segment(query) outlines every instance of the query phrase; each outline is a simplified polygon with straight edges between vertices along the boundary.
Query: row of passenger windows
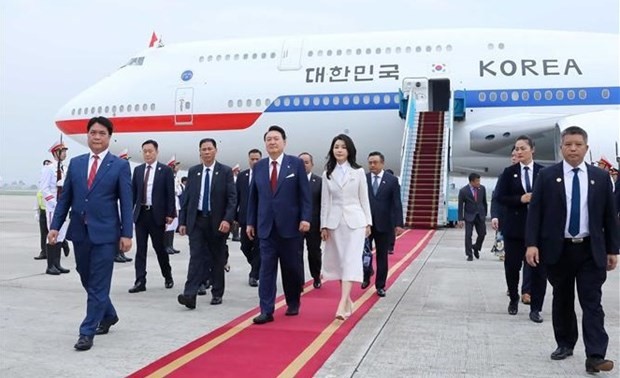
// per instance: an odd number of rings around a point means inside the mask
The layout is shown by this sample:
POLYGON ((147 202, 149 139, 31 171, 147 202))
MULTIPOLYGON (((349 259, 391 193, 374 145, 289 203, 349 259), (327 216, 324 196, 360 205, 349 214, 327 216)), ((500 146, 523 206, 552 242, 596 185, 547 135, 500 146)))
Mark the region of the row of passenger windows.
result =
POLYGON ((235 100, 230 99, 229 101, 228 99, 228 108, 232 108, 236 106, 237 108, 248 107, 259 107, 263 106, 263 104, 267 107, 271 104, 271 100, 269 99, 247 99, 244 101, 243 99, 239 99, 235 100))
POLYGON ((138 112, 140 111, 145 112, 149 110, 154 112, 157 106, 153 103, 149 104, 151 105, 146 104, 124 105, 103 106, 78 108, 73 108, 71 114, 74 115, 97 115, 109 113, 115 114, 118 113, 125 113, 138 112))
MULTIPOLYGON (((532 92, 528 91, 524 91, 520 92, 516 91, 508 92, 507 91, 497 92, 493 91, 489 92, 480 92, 477 99, 481 102, 485 102, 487 101, 494 102, 499 100, 505 102, 509 100, 509 95, 511 101, 526 101, 530 100, 530 94, 536 102, 544 99, 548 101, 555 99, 556 100, 563 100, 565 97, 569 100, 574 100, 577 96, 581 100, 585 100, 588 95, 585 89, 578 90, 577 93, 573 90, 559 90, 554 90, 556 91, 549 90, 541 91, 537 90, 532 92)), ((601 89, 601 98, 608 100, 610 96, 609 89, 601 89)))
POLYGON ((275 59, 277 55, 275 52, 267 53, 266 51, 261 53, 245 53, 241 54, 237 53, 236 54, 214 55, 202 56, 199 57, 198 61, 202 64, 205 60, 208 62, 217 61, 215 62, 224 61, 228 61, 232 60, 236 61, 241 60, 245 60, 270 59, 275 59))

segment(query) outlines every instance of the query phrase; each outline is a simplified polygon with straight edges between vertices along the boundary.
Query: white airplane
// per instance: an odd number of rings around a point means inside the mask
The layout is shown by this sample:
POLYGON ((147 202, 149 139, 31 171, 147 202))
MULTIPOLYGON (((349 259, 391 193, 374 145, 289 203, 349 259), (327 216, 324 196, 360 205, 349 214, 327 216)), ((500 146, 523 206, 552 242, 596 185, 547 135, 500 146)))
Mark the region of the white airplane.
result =
POLYGON ((154 46, 141 51, 115 72, 70 100, 56 115, 56 124, 61 131, 82 144, 86 144, 86 122, 93 116, 102 115, 110 118, 116 127, 110 149, 115 154, 128 147, 131 155, 139 156, 141 143, 148 138, 158 140, 162 156, 175 155, 185 168, 199 162, 198 141, 205 136, 218 141, 218 160, 228 164, 245 163, 249 149, 263 147, 263 134, 271 124, 283 125, 288 135, 287 152, 292 153, 311 152, 320 171, 332 138, 339 133, 348 133, 357 144, 359 161, 364 162, 369 151, 380 150, 386 155, 386 167, 399 171, 404 122, 399 116, 402 94, 414 93, 424 100, 428 110, 448 110, 454 119, 450 133, 450 170, 455 173, 479 172, 496 176, 509 162, 510 150, 517 136, 527 134, 536 139, 536 159, 544 164, 558 160, 559 133, 567 126, 578 125, 588 130, 591 159, 617 160, 620 129, 619 35, 609 34, 551 31, 466 29, 462 30, 437 30, 210 41, 154 46))

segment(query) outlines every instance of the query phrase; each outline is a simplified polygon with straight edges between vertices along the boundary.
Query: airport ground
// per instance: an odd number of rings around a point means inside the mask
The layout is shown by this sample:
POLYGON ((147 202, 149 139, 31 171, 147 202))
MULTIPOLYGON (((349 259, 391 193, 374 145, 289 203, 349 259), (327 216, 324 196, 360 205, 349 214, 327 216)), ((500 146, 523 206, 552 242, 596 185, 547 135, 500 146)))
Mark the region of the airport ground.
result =
MULTIPOLYGON (((223 306, 208 306, 209 295, 202 297, 195 311, 188 311, 176 303, 176 295, 181 291, 186 275, 189 255, 187 238, 176 236, 174 245, 183 252, 171 258, 176 287, 166 290, 153 252, 149 251, 147 292, 137 294, 126 293, 134 279, 133 264, 116 264, 112 288, 112 297, 121 319, 108 335, 97 337, 92 351, 80 353, 73 349, 79 324, 84 316, 86 295, 80 285, 73 257, 63 258, 63 263, 72 273, 56 277, 43 274, 46 262, 32 260, 38 252, 38 227, 34 217, 34 196, 0 195, 0 377, 123 377, 232 320, 258 304, 256 289, 247 285, 248 268, 236 242, 229 242, 231 271, 226 277, 227 285, 223 306)), ((562 361, 551 361, 549 355, 555 348, 551 323, 551 286, 545 301, 542 324, 535 324, 528 319, 528 306, 520 305, 518 316, 508 316, 506 309, 508 303, 502 264, 490 251, 492 244, 492 230, 487 237, 480 260, 465 262, 463 250, 463 229, 442 229, 437 231, 424 251, 399 277, 383 299, 374 305, 317 373, 318 377, 586 377, 584 348, 580 337, 574 356, 562 361)), ((607 357, 620 363, 620 274, 617 270, 610 273, 603 290, 603 302, 610 341, 607 357)), ((617 367, 609 376, 619 376, 617 367)))

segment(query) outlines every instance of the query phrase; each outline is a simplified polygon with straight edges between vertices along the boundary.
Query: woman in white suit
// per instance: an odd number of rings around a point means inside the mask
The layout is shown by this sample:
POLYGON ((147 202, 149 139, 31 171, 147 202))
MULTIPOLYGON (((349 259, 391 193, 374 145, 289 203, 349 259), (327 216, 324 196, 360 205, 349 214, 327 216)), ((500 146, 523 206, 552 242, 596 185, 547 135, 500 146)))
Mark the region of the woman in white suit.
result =
POLYGON ((335 317, 343 321, 352 313, 352 302, 350 295, 353 282, 363 282, 363 273, 362 256, 365 238, 370 234, 370 228, 372 224, 367 185, 364 169, 356 163, 356 150, 352 140, 348 135, 340 134, 333 139, 328 156, 328 160, 323 177, 321 209, 321 238, 326 242, 324 251, 323 264, 323 279, 328 280, 341 280, 341 296, 335 317))

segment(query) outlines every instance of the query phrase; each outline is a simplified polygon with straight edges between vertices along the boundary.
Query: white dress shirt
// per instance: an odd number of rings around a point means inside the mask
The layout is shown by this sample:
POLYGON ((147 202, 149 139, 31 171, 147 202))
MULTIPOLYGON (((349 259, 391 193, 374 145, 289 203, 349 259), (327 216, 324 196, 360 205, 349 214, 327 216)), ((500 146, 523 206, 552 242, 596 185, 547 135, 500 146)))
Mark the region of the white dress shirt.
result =
MULTIPOLYGON (((210 170, 208 174, 209 174, 209 188, 207 188, 209 195, 209 201, 211 197, 210 194, 213 179, 214 175, 214 171, 215 161, 209 166, 205 166, 203 163, 203 169, 200 178, 201 182, 201 186, 199 199, 198 206, 198 211, 202 211, 203 207, 203 201, 205 189, 204 185, 205 177, 204 175, 207 175, 207 168, 210 170)), ((208 206, 209 212, 211 207, 209 202, 208 206)))
POLYGON ((279 178, 279 176, 282 164, 284 154, 280 154, 280 156, 276 159, 274 160, 270 158, 269 160, 269 164, 268 175, 269 181, 271 178, 271 174, 273 167, 272 162, 275 161, 276 161, 277 165, 276 166, 277 178, 279 178))
POLYGON ((90 171, 94 161, 93 156, 95 155, 99 156, 96 173, 97 172, 101 166, 102 162, 108 153, 110 149, 107 149, 98 154, 95 154, 92 152, 89 153, 89 157, 88 168, 86 173, 87 181, 88 179, 89 174, 90 176, 90 171))
POLYGON ((371 187, 373 187, 375 181, 375 177, 378 177, 377 185, 377 191, 380 186, 382 181, 382 178, 384 174, 384 170, 382 170, 376 175, 371 172, 371 187))
POLYGON ((587 167, 584 161, 578 166, 579 170, 578 175, 580 187, 580 226, 578 235, 573 236, 568 232, 571 210, 572 188, 573 179, 574 175, 572 166, 563 160, 564 183, 566 195, 566 206, 567 212, 566 216, 565 233, 565 238, 582 238, 590 235, 589 229, 588 198, 588 182, 587 167))
POLYGON ((152 206, 153 205, 152 200, 152 193, 155 173, 157 165, 157 161, 151 164, 145 164, 145 170, 143 180, 146 178, 146 174, 150 165, 150 170, 148 180, 146 184, 146 196, 144 204, 148 206, 152 206))
POLYGON ((525 192, 528 193, 525 180, 525 171, 524 167, 529 167, 528 174, 530 182, 530 193, 533 189, 533 178, 534 164, 533 160, 528 164, 526 165, 522 163, 520 163, 521 176, 521 180, 522 186, 525 192))
POLYGON ((336 176, 341 186, 343 186, 345 182, 346 176, 348 172, 351 167, 348 161, 345 161, 343 164, 337 163, 335 171, 337 172, 336 176))

